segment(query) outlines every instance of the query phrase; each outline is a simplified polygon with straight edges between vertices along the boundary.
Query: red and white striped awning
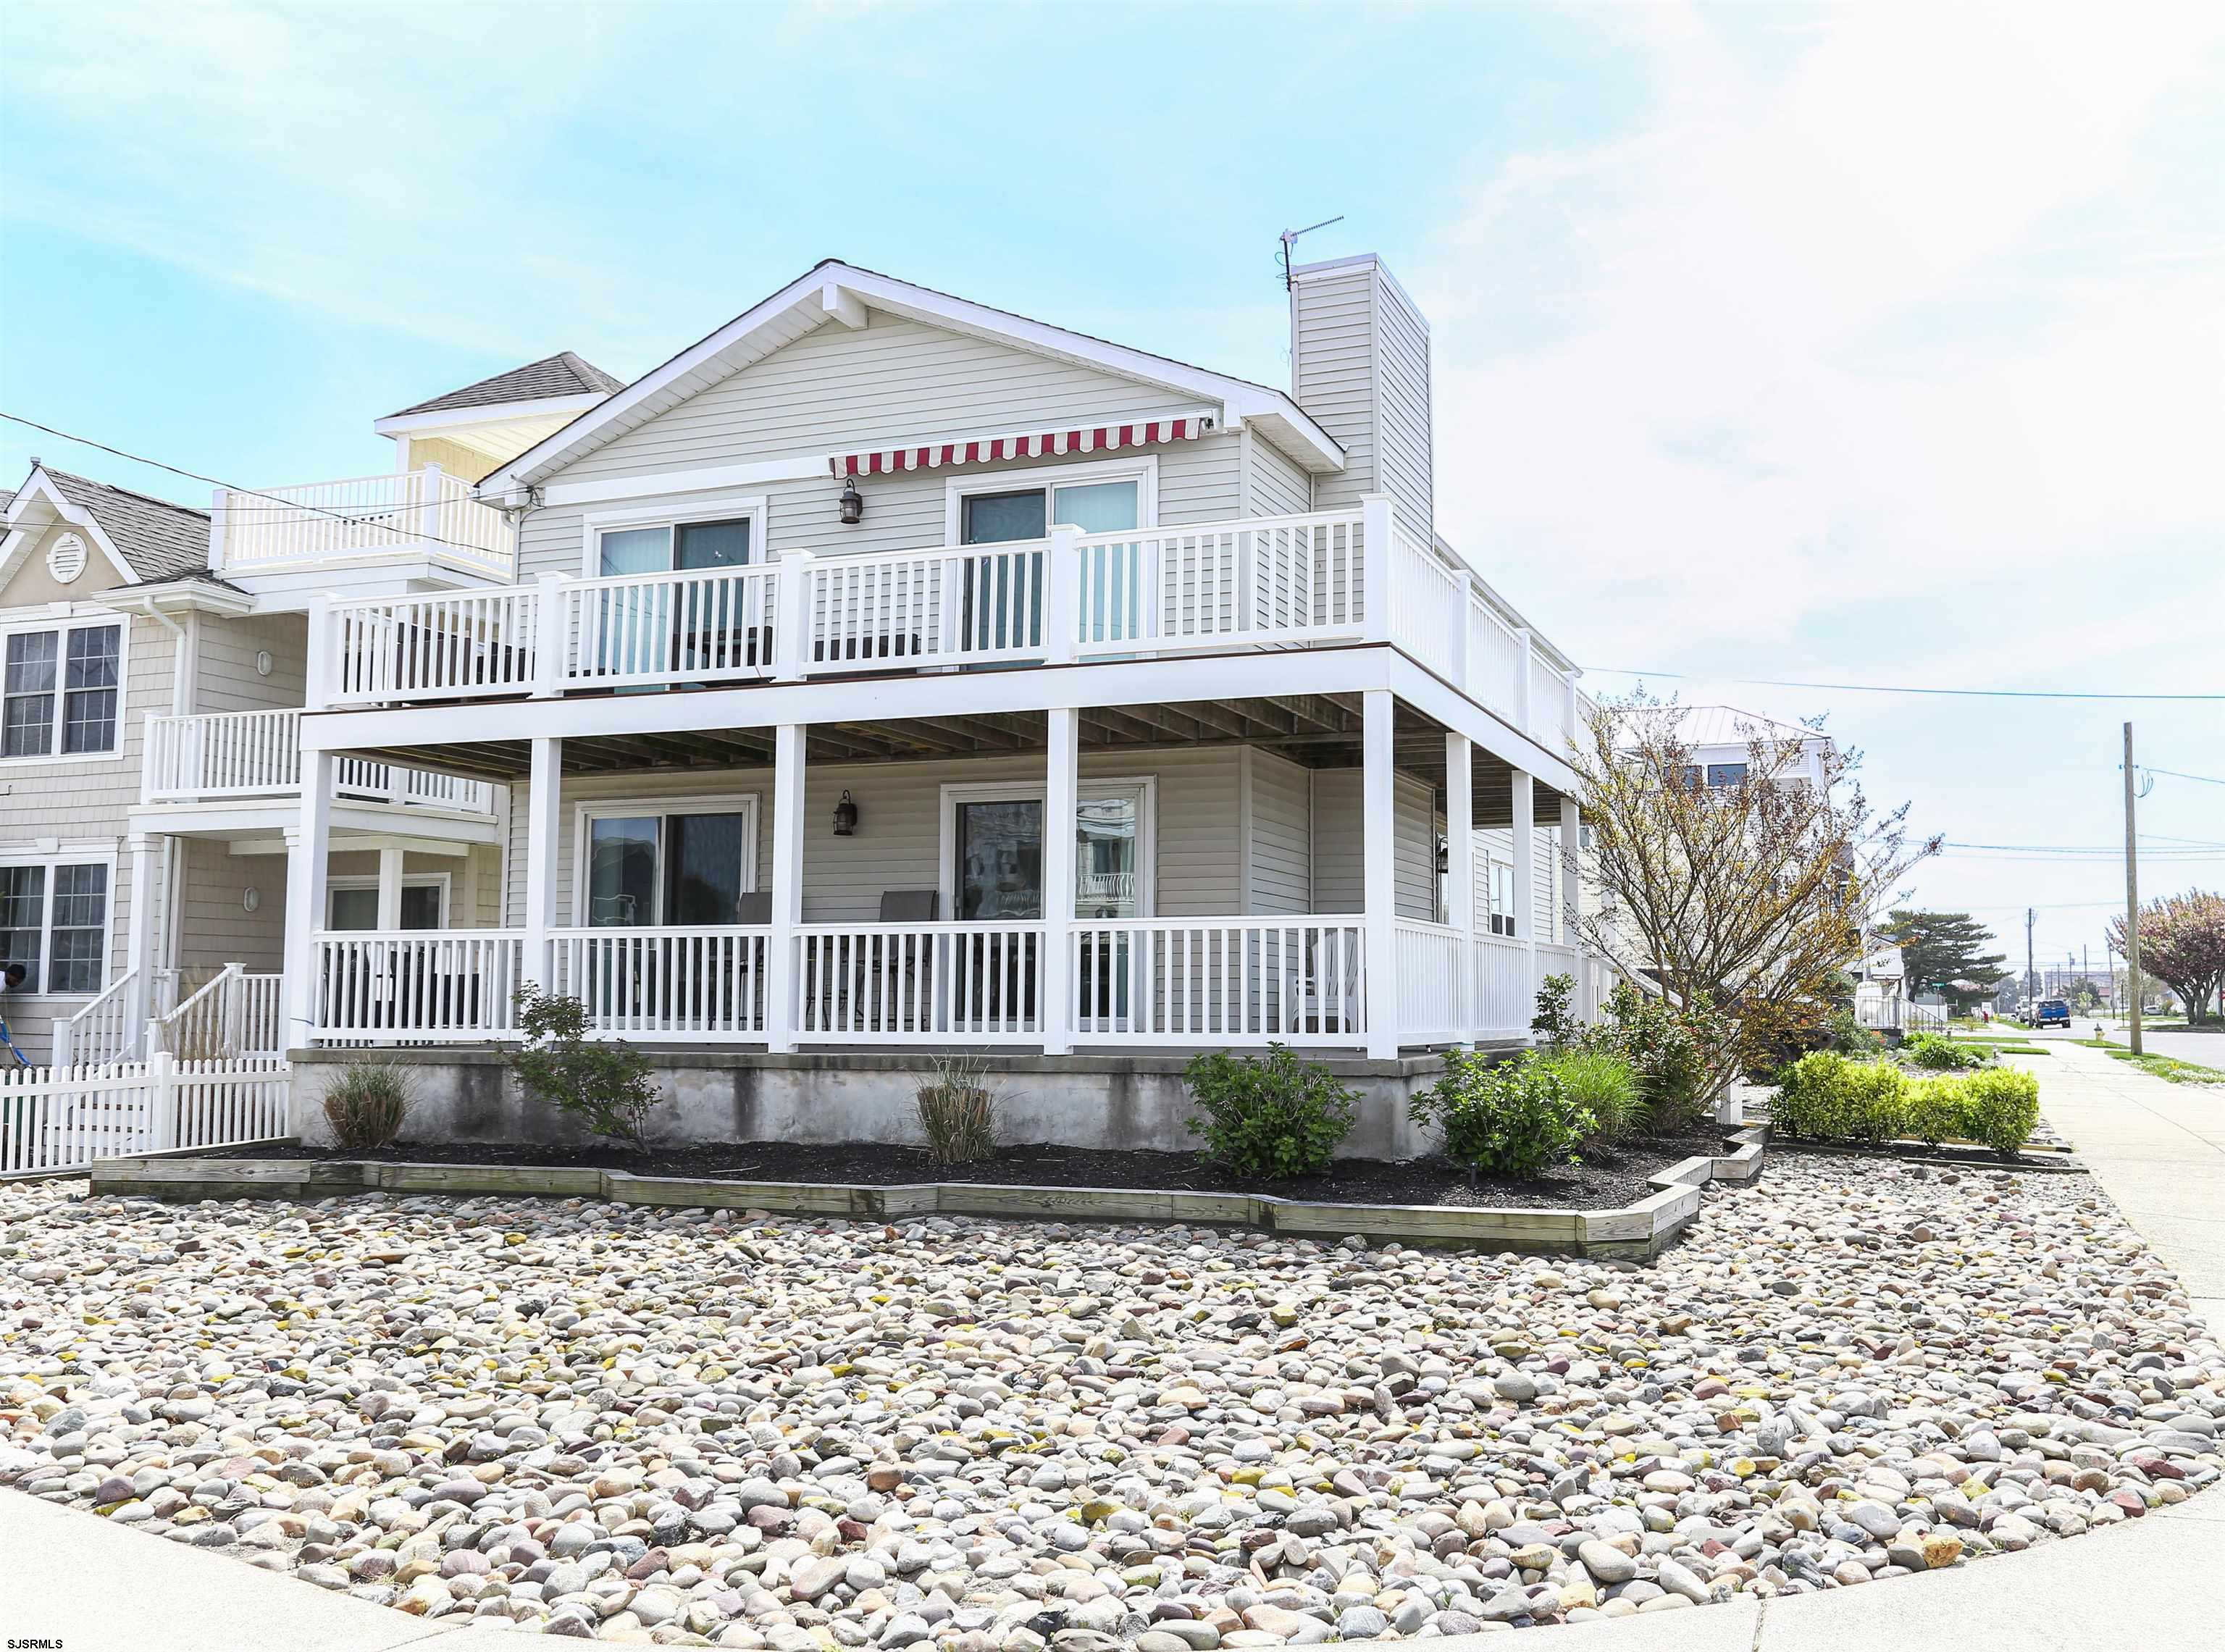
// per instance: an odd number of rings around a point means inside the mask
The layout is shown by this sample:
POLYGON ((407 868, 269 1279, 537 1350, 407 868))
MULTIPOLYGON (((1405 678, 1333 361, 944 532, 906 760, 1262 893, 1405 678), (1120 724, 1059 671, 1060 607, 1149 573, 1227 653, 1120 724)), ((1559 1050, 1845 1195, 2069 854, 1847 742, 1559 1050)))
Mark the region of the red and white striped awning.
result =
POLYGON ((1045 431, 969 438, 937 443, 835 453, 829 456, 830 471, 837 477, 879 474, 967 464, 1114 450, 1197 438, 1216 428, 1216 415, 1202 410, 1185 415, 1150 421, 1109 423, 1045 431))

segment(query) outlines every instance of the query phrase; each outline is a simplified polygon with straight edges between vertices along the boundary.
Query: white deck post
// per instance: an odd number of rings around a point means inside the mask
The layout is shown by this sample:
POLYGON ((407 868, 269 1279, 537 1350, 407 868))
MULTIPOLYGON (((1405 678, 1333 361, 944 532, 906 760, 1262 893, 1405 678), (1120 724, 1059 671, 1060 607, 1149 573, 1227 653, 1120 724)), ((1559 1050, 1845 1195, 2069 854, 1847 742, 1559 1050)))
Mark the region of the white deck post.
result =
POLYGON ((1070 957, 1074 918, 1078 795, 1078 709, 1055 706, 1047 712, 1048 750, 1043 832, 1043 905, 1044 933, 1040 953, 1039 1029, 1045 1054, 1064 1054, 1072 1049, 1070 957))
POLYGON ((1520 940, 1525 956, 1524 977, 1533 996, 1537 985, 1537 962, 1536 837, 1534 783, 1531 775, 1516 769, 1511 774, 1514 934, 1520 940))
POLYGON ((783 552, 777 560, 776 576, 774 657, 776 679, 784 681, 800 680, 808 675, 810 661, 809 597, 815 557, 806 551, 783 552))
POLYGON ((1448 878, 1450 885, 1447 921, 1459 934, 1458 1023, 1469 1031, 1467 1041, 1472 1042, 1477 1024, 1475 1016, 1474 898, 1474 839, 1471 742, 1466 737, 1448 731, 1445 735, 1447 839, 1448 851, 1448 878))
POLYGON ((567 678, 567 655, 571 639, 565 620, 564 576, 553 570, 542 572, 537 577, 533 642, 534 681, 530 697, 537 699, 558 698, 561 695, 567 678))
POLYGON ((330 750, 304 750, 301 763, 301 789, 298 826, 289 834, 285 941, 287 990, 290 999, 288 1048, 308 1045, 318 1025, 320 990, 317 934, 324 927, 335 760, 330 750))
POLYGON ((1070 663, 1075 657, 1081 623, 1080 529, 1068 524, 1050 527, 1043 585, 1042 636, 1047 664, 1070 663))
MULTIPOLYGON (((398 931, 402 926, 402 898, 404 852, 399 847, 384 846, 377 852, 377 873, 376 928, 383 932, 398 931)), ((400 782, 400 770, 391 770, 396 788, 400 782)))
POLYGON ((1369 642, 1389 642, 1391 632, 1391 593, 1393 573, 1394 505, 1389 495, 1370 494, 1362 498, 1362 562, 1364 639, 1369 642))
POLYGON ((417 472, 419 478, 420 536, 429 547, 445 537, 440 531, 442 503, 441 484, 443 478, 443 469, 439 464, 428 464, 417 472))
POLYGON ((1394 697, 1391 690, 1364 691, 1363 738, 1363 853, 1364 974, 1366 1050, 1370 1060, 1393 1060, 1399 1051, 1395 940, 1395 788, 1393 775, 1394 697))
POLYGON ((1580 804, 1574 797, 1562 796, 1559 809, 1559 875, 1563 940, 1571 946, 1579 945, 1581 883, 1579 874, 1581 847, 1580 804))
MULTIPOLYGON (((537 737, 531 740, 528 797, 526 884, 521 983, 547 991, 555 985, 548 934, 553 924, 561 801, 561 738, 537 737)), ((583 866, 574 875, 584 878, 588 873, 583 866)))
POLYGON ((310 712, 327 707, 333 687, 338 680, 338 663, 334 657, 337 633, 326 596, 313 595, 307 600, 304 709, 310 712))
POLYGON ((766 1032, 770 1053, 792 1053, 796 1048, 801 1009, 798 929, 802 921, 806 754, 803 725, 778 725, 775 731, 775 770, 772 801, 773 837, 767 978, 766 1032))
POLYGON ((129 918, 127 967, 130 980, 126 1007, 125 1048, 139 1048, 151 1014, 154 963, 155 853, 153 839, 144 833, 130 837, 131 890, 129 918))

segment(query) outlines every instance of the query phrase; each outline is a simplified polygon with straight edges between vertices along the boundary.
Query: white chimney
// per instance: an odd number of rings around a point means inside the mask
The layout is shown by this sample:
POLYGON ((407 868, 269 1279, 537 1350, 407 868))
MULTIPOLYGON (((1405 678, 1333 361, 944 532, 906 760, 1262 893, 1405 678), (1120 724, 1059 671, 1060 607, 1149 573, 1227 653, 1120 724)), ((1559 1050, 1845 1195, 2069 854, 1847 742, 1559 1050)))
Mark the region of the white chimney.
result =
POLYGON ((1387 493, 1395 500, 1399 518, 1426 544, 1433 536, 1433 476, 1429 332, 1425 319, 1375 254, 1360 255, 1294 268, 1290 287, 1292 396, 1347 450, 1347 467, 1341 473, 1315 478, 1313 497, 1317 510, 1351 505, 1368 493, 1387 493))

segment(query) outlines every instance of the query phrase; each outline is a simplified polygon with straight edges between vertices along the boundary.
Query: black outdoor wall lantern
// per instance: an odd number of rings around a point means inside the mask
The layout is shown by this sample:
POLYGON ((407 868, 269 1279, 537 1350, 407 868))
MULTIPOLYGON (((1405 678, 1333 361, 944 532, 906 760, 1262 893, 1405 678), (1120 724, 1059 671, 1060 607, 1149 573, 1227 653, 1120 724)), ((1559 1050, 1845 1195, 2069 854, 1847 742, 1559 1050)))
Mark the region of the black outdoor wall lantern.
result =
POLYGON ((840 521, 845 525, 855 525, 863 520, 864 501, 853 481, 847 481, 840 497, 840 521))
POLYGON ((842 838, 854 835, 859 816, 859 810, 848 790, 845 788, 833 813, 833 834, 842 838))

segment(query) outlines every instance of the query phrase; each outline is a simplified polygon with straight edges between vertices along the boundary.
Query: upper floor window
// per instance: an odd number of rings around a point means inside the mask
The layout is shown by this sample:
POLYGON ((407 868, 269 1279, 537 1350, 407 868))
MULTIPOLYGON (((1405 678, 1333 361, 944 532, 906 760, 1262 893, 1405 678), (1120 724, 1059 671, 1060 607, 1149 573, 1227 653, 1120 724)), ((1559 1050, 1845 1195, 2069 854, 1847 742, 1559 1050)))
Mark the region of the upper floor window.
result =
POLYGON ((754 522, 747 516, 731 520, 670 522, 649 527, 604 529, 599 534, 598 573, 604 577, 685 570, 703 570, 745 566, 752 561, 754 522))
POLYGON ((1727 788, 1743 785, 1747 776, 1748 765, 1743 763, 1709 763, 1707 767, 1707 781, 1709 787, 1727 788))
POLYGON ((109 867, 103 863, 55 862, 0 864, 0 964, 22 964, 27 974, 20 991, 26 995, 88 995, 99 992, 105 980, 108 929, 109 867))
POLYGON ((0 757, 17 758, 113 753, 118 747, 121 624, 106 623, 14 631, 5 638, 4 655, 0 657, 0 757))

